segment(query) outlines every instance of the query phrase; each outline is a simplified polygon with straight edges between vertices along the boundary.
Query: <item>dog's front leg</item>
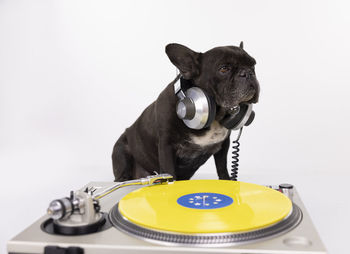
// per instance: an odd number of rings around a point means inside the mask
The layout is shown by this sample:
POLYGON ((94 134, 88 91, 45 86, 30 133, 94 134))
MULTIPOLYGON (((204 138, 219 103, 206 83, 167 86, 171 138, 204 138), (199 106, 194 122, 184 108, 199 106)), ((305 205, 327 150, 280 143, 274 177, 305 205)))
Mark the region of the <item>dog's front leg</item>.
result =
POLYGON ((224 141, 221 148, 218 152, 214 154, 214 158, 218 176, 220 180, 230 180, 230 177, 228 173, 227 166, 227 155, 229 148, 230 141, 230 137, 228 136, 224 141))
POLYGON ((176 180, 175 169, 175 163, 174 152, 172 147, 167 136, 162 136, 164 137, 160 137, 158 147, 158 153, 160 172, 158 173, 167 173, 171 174, 174 178, 174 180, 176 180))

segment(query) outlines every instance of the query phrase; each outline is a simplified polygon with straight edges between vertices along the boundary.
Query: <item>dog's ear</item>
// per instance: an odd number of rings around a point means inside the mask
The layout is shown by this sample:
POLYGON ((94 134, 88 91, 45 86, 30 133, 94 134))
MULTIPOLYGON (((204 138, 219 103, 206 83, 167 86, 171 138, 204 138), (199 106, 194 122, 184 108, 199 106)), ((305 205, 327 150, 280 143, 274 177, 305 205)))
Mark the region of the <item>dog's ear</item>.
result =
POLYGON ((199 57, 200 53, 195 52, 192 50, 180 44, 172 43, 173 44, 168 44, 165 49, 166 53, 168 56, 170 60, 179 70, 182 75, 185 79, 192 79, 197 76, 199 75, 199 57))
POLYGON ((243 41, 241 41, 239 46, 242 50, 243 48, 244 44, 243 46, 243 41))

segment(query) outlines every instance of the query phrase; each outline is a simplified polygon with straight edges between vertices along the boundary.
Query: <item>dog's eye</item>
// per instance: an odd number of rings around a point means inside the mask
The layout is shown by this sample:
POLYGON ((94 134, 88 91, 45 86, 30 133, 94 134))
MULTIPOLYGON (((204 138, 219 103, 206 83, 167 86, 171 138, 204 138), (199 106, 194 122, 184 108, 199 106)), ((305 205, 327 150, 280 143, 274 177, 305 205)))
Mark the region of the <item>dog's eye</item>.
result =
POLYGON ((230 67, 228 66, 223 66, 219 68, 219 71, 221 74, 225 74, 230 71, 230 67))

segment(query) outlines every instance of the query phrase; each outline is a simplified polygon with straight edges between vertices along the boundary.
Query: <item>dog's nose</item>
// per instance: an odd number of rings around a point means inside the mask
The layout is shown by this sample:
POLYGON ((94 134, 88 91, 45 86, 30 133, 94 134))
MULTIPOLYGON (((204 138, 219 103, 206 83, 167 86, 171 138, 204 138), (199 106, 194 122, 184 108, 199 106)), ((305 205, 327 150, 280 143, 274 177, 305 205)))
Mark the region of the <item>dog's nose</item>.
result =
POLYGON ((243 69, 241 70, 240 70, 238 75, 240 76, 238 77, 243 77, 245 78, 250 77, 254 75, 253 71, 247 69, 243 69))
POLYGON ((246 69, 245 71, 244 69, 240 71, 239 74, 240 77, 246 77, 247 75, 246 69))

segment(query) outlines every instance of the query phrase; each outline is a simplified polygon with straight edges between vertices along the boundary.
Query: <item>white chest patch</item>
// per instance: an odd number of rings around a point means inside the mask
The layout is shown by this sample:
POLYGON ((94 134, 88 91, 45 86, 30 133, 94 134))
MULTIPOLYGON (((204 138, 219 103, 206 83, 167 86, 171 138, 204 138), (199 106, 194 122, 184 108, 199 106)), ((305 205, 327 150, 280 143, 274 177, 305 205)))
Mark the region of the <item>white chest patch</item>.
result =
POLYGON ((222 142, 227 136, 229 132, 229 130, 222 126, 216 121, 212 121, 214 122, 210 125, 210 128, 204 135, 200 136, 191 135, 190 138, 190 142, 196 144, 200 146, 206 146, 222 142))

